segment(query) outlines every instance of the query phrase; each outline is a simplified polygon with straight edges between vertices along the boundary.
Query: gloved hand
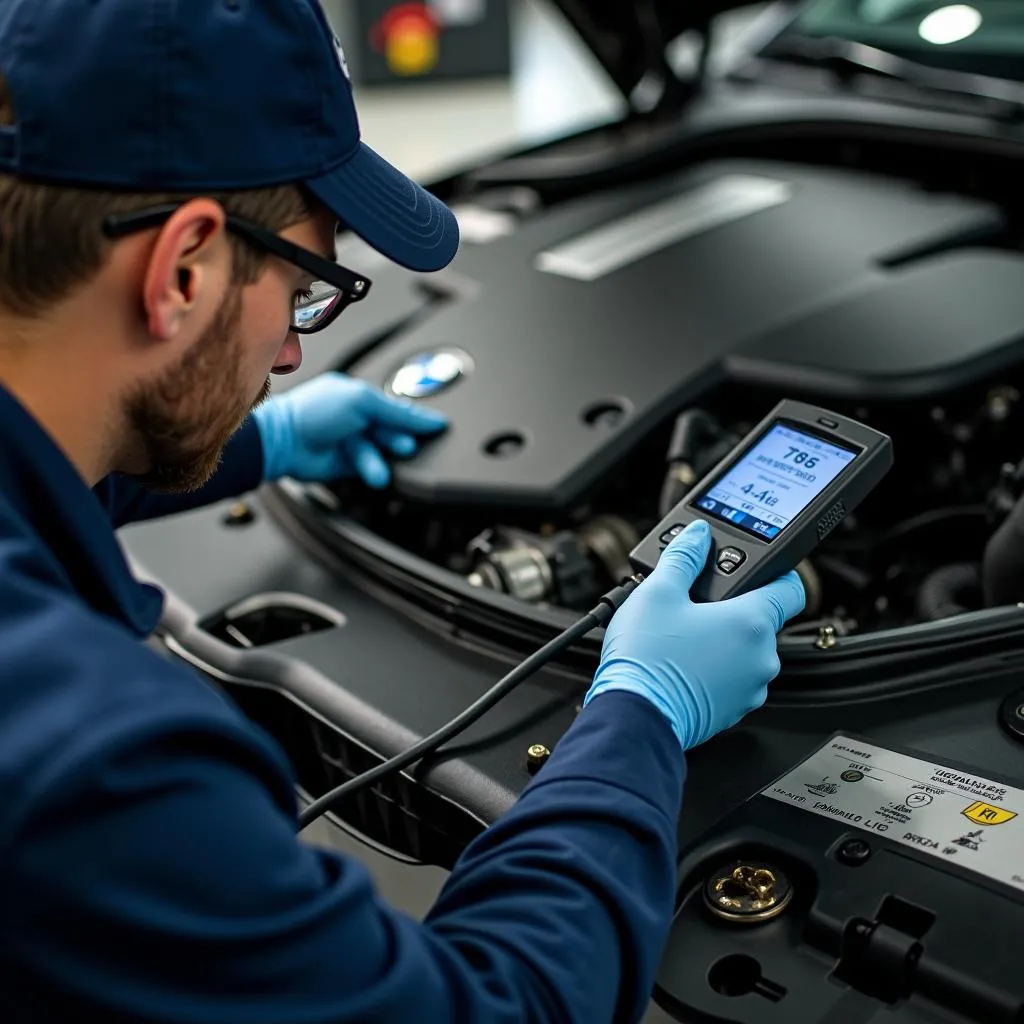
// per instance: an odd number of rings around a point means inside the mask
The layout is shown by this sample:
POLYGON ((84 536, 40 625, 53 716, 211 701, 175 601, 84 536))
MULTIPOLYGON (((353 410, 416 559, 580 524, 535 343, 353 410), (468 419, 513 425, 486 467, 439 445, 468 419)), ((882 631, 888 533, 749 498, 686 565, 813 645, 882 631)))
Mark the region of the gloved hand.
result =
POLYGON ((635 693, 653 702, 669 720, 685 751, 706 741, 764 703, 768 684, 781 670, 775 636, 787 620, 803 611, 806 596, 799 576, 793 571, 756 591, 720 602, 693 603, 688 592, 706 563, 710 547, 710 529, 700 520, 678 535, 662 554, 653 572, 627 599, 607 627, 600 664, 584 703, 611 689, 635 693))
POLYGON ((417 449, 417 435, 437 434, 448 422, 440 413, 404 400, 393 399, 366 382, 331 371, 263 403, 253 412, 262 440, 264 455, 264 480, 270 482, 288 476, 307 482, 323 482, 357 474, 372 488, 384 488, 390 480, 390 469, 381 452, 382 448, 401 458, 412 454, 417 449))

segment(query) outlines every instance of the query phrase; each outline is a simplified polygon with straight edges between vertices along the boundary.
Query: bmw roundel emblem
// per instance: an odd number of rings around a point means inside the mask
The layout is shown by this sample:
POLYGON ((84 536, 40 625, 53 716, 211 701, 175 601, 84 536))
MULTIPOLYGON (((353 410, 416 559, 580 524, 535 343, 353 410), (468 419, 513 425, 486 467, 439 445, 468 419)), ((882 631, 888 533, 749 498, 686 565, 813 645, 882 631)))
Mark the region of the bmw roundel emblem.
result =
POLYGON ((466 353, 456 348, 443 348, 419 354, 408 359, 392 376, 386 388, 395 395, 414 399, 431 397, 445 390, 472 370, 472 361, 466 353))

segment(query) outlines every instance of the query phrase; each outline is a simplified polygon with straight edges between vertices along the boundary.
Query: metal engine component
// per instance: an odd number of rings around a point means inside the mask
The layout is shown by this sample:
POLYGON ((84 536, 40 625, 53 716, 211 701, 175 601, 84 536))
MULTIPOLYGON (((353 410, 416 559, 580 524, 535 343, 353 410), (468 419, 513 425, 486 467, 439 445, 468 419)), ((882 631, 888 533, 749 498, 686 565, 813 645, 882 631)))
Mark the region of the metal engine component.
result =
POLYGON ((543 552, 529 546, 515 546, 493 551, 467 578, 471 584, 504 592, 524 602, 533 603, 542 601, 551 596, 553 577, 549 564, 543 552))
POLYGON ((626 520, 614 515, 601 515, 588 521, 576 531, 564 530, 540 534, 509 527, 495 527, 485 531, 470 543, 467 550, 474 567, 467 577, 469 584, 506 593, 528 603, 558 602, 569 607, 579 606, 596 599, 607 586, 619 582, 632 574, 628 555, 639 540, 638 531, 626 520))
POLYGON ((565 530, 546 536, 506 527, 497 527, 486 531, 471 542, 468 549, 475 566, 466 579, 472 585, 506 593, 524 602, 535 604, 556 601, 571 607, 589 601, 600 592, 595 565, 588 548, 580 536, 572 531, 565 530))
POLYGON ((615 584, 632 575, 633 571, 629 561, 629 554, 640 540, 639 531, 623 518, 612 515, 601 515, 587 522, 579 530, 579 536, 585 546, 605 571, 611 584, 615 584))

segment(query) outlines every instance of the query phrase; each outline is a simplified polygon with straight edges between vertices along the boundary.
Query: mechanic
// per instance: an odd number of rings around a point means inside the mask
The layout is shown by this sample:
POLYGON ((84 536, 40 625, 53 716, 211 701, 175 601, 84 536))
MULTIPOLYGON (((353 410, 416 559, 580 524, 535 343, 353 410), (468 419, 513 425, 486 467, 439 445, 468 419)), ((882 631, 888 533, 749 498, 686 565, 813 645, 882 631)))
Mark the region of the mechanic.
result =
POLYGON ((294 778, 281 750, 207 681, 143 643, 160 618, 161 594, 133 579, 114 534, 119 525, 239 495, 280 477, 325 481, 356 473, 374 488, 388 484, 388 462, 446 428, 442 416, 333 373, 269 399, 268 372, 289 373, 301 363, 298 331, 327 325, 358 278, 333 263, 339 222, 393 261, 422 272, 440 269, 454 257, 459 235, 451 212, 361 144, 343 54, 315 0, 11 0, 0 6, 0 755, 0 996, 3 1020, 313 1024, 317 1022, 585 1022, 637 1020, 644 1011, 673 908, 676 831, 687 751, 761 704, 779 667, 775 634, 805 600, 795 575, 723 604, 691 604, 687 593, 708 554, 708 527, 699 523, 682 535, 612 620, 585 708, 516 806, 468 847, 424 923, 382 904, 361 864, 299 841, 294 778))

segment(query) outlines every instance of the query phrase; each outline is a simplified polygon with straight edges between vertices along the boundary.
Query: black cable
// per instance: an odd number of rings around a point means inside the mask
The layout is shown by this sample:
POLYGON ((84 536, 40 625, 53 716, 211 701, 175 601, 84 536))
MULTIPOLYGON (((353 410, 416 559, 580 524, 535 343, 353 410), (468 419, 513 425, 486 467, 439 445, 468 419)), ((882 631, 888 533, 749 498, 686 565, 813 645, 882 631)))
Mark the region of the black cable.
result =
POLYGON ((637 575, 605 594, 590 612, 526 659, 454 719, 404 752, 331 790, 311 803, 298 817, 300 831, 346 798, 371 786, 387 775, 400 771, 429 754, 436 752, 442 745, 471 725, 521 683, 566 647, 596 628, 606 626, 620 606, 643 579, 637 575))

